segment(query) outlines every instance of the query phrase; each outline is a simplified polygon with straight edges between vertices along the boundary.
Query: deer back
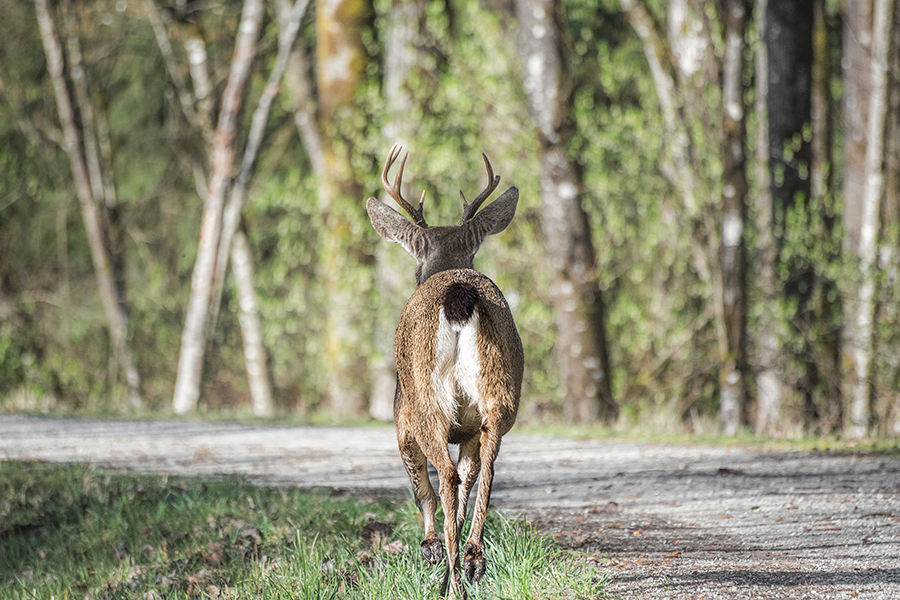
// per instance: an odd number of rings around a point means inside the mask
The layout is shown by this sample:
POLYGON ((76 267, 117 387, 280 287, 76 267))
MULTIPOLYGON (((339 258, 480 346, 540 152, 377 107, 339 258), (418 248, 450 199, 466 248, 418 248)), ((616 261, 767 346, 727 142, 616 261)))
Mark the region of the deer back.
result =
POLYGON ((395 334, 394 351, 400 389, 394 417, 401 419, 404 412, 413 412, 419 426, 430 431, 447 428, 450 440, 469 437, 477 430, 488 413, 495 413, 503 435, 513 425, 519 402, 524 364, 522 345, 507 301, 495 284, 485 275, 472 269, 454 269, 437 272, 419 286, 406 304, 395 334))

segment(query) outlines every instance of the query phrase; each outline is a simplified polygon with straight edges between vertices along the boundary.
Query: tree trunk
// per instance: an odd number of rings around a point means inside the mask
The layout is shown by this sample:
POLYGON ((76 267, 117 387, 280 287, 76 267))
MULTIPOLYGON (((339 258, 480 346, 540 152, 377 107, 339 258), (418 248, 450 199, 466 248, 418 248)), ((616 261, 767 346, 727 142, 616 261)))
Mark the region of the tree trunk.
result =
MULTIPOLYGON (((397 143, 409 149, 414 142, 415 126, 408 117, 415 104, 408 83, 416 70, 423 68, 422 52, 418 49, 425 21, 425 4, 417 0, 394 0, 392 10, 388 13, 385 31, 384 82, 383 91, 388 117, 383 134, 387 146, 397 143)), ((373 381, 369 404, 369 414, 378 420, 391 420, 393 416, 393 401, 397 383, 393 352, 393 333, 402 312, 405 301, 413 288, 412 266, 406 253, 396 244, 379 244, 376 251, 376 285, 381 305, 376 318, 374 342, 375 354, 371 364, 373 381)), ((397 205, 385 195, 381 200, 392 207, 397 205)))
POLYGON ((339 128, 340 111, 353 106, 356 94, 365 78, 368 57, 363 40, 372 15, 372 6, 368 0, 328 0, 318 6, 316 14, 318 85, 320 116, 319 129, 322 135, 324 161, 319 194, 324 223, 324 241, 320 259, 320 275, 328 295, 326 322, 326 365, 329 370, 327 395, 331 410, 338 415, 360 415, 366 410, 369 367, 362 339, 373 324, 365 318, 366 303, 359 294, 371 288, 373 271, 370 257, 364 255, 362 240, 356 238, 352 220, 358 211, 348 208, 362 205, 365 194, 362 184, 354 179, 354 170, 350 164, 352 140, 343 138, 339 128))
POLYGON ((70 161, 77 195, 86 229, 95 274, 101 298, 109 325, 111 341, 118 364, 124 373, 128 389, 131 408, 137 409, 142 406, 139 375, 135 365, 127 335, 127 326, 123 300, 116 285, 109 253, 108 235, 98 205, 102 197, 102 184, 99 189, 101 196, 95 196, 84 151, 86 143, 76 124, 72 102, 65 80, 63 55, 53 18, 46 0, 35 0, 36 12, 53 87, 60 121, 64 136, 63 144, 70 161))
POLYGON ((725 435, 735 435, 744 422, 746 413, 746 385, 744 376, 746 369, 746 306, 744 241, 745 201, 748 187, 745 169, 746 157, 745 153, 746 131, 743 97, 744 36, 747 16, 744 0, 730 0, 724 5, 723 18, 725 45, 723 80, 723 171, 721 249, 720 254, 723 288, 723 312, 728 353, 721 357, 720 384, 721 394, 720 417, 725 435))
POLYGON ((279 34, 279 48, 276 60, 252 118, 248 139, 241 161, 241 166, 230 192, 229 199, 224 211, 213 282, 208 330, 210 338, 214 334, 230 255, 232 270, 237 285, 239 298, 239 315, 254 414, 261 416, 270 416, 274 410, 271 387, 267 373, 266 351, 262 340, 252 265, 252 257, 246 237, 238 228, 252 171, 263 137, 271 105, 276 95, 309 0, 298 0, 288 14, 279 34))
MULTIPOLYGON (((870 60, 872 33, 872 10, 875 0, 862 0, 845 4, 843 18, 842 76, 844 87, 842 118, 844 125, 844 152, 843 205, 842 222, 844 231, 842 249, 848 261, 858 260, 860 253, 860 242, 866 182, 865 177, 869 97, 871 93, 870 60)), ((841 382, 845 416, 844 433, 855 437, 860 429, 866 430, 868 419, 862 428, 853 426, 851 413, 854 393, 858 384, 855 366, 855 352, 861 341, 856 321, 858 310, 858 289, 852 288, 844 291, 842 352, 844 357, 841 382)))
MULTIPOLYGON (((773 209, 769 171, 769 155, 768 120, 766 107, 768 92, 768 58, 765 43, 760 43, 757 48, 756 67, 756 111, 758 123, 755 158, 757 186, 756 222, 759 238, 757 244, 760 256, 757 262, 757 279, 761 297, 760 304, 762 308, 758 329, 753 337, 757 340, 757 407, 755 421, 755 431, 757 435, 777 436, 783 432, 780 420, 781 405, 782 373, 779 367, 779 336, 781 320, 777 310, 776 280, 777 254, 773 231, 773 209)), ((766 28, 765 19, 767 0, 756 0, 755 11, 760 38, 764 40, 766 28)))
MULTIPOLYGON (((784 246, 789 213, 796 212, 808 219, 809 200, 811 191, 808 170, 812 158, 809 138, 803 134, 811 119, 811 86, 813 53, 812 42, 813 0, 781 0, 767 4, 765 41, 768 57, 768 83, 767 106, 769 133, 769 170, 776 231, 785 232, 775 238, 780 254, 784 246)), ((791 256, 789 263, 789 276, 784 288, 784 295, 798 306, 790 320, 798 330, 794 333, 803 340, 802 349, 794 358, 799 362, 803 373, 798 389, 804 399, 806 426, 816 420, 815 390, 818 380, 818 371, 810 334, 813 325, 811 304, 815 275, 810 263, 791 256)))
POLYGON ((213 145, 210 178, 201 229, 199 247, 192 278, 191 294, 186 317, 173 399, 173 410, 180 415, 196 408, 199 398, 207 327, 224 203, 234 166, 235 144, 238 117, 263 16, 262 0, 245 0, 230 74, 224 93, 213 145))
MULTIPOLYGON (((897 281, 900 277, 900 254, 897 249, 900 240, 897 236, 897 231, 888 229, 889 224, 900 223, 900 2, 894 0, 894 19, 891 31, 891 41, 888 86, 888 121, 885 131, 885 181, 884 204, 882 212, 882 228, 886 230, 880 246, 880 267, 885 270, 889 281, 897 281)), ((879 398, 878 415, 882 425, 881 435, 900 435, 900 395, 895 393, 879 398)), ((900 349, 893 343, 889 349, 885 343, 886 354, 886 372, 883 377, 888 381, 900 381, 900 349)), ((887 314, 885 319, 896 325, 900 319, 900 307, 895 303, 882 302, 880 309, 887 314)))
POLYGON ((232 251, 232 239, 237 234, 253 169, 263 138, 270 109, 276 95, 298 32, 301 19, 305 13, 309 0, 298 0, 291 10, 279 36, 279 48, 276 60, 253 114, 246 144, 241 160, 240 168, 229 191, 229 199, 224 208, 213 282, 208 331, 210 338, 214 335, 230 255, 232 251))
POLYGON ((566 155, 570 125, 571 83, 563 80, 564 49, 560 20, 562 8, 557 0, 517 0, 517 13, 521 30, 520 44, 525 63, 524 86, 541 141, 542 224, 554 277, 553 297, 557 328, 557 348, 560 370, 566 384, 564 412, 568 419, 577 422, 600 420, 609 423, 617 419, 618 407, 612 396, 603 299, 596 279, 594 250, 589 222, 581 202, 582 174, 566 155))
MULTIPOLYGON (((323 141, 317 125, 316 114, 316 105, 310 71, 310 63, 302 44, 298 44, 293 47, 289 56, 285 72, 284 81, 288 104, 294 115, 294 121, 303 146, 307 153, 314 175, 321 179, 324 175, 323 141)), ((292 9, 289 0, 278 0, 278 17, 282 32, 287 31, 292 9)))
MULTIPOLYGON (((810 179, 811 207, 818 207, 818 218, 813 231, 824 263, 835 264, 840 260, 840 247, 832 242, 837 222, 833 192, 832 160, 832 46, 828 30, 826 0, 813 0, 813 56, 811 98, 811 150, 810 179)), ((841 371, 840 330, 841 307, 840 295, 836 282, 827 275, 827 269, 820 269, 816 277, 812 303, 813 339, 818 348, 817 356, 823 367, 818 369, 821 389, 817 410, 819 417, 818 430, 825 434, 838 433, 841 423, 840 375, 841 371)))
POLYGON ((231 247, 231 258, 232 270, 238 292, 239 319, 242 332, 243 346, 254 415, 259 416, 271 416, 274 411, 274 406, 268 374, 266 350, 261 332, 253 273, 252 258, 249 244, 243 231, 236 231, 233 236, 231 247))
POLYGON ((855 236, 861 279, 852 308, 852 318, 845 323, 852 345, 847 350, 851 355, 853 366, 852 376, 846 379, 845 396, 850 402, 849 423, 846 432, 849 437, 863 437, 868 433, 871 399, 870 376, 874 332, 874 322, 876 247, 881 198, 883 191, 884 132, 887 104, 887 59, 892 19, 892 0, 874 0, 872 9, 870 59, 865 66, 869 74, 868 99, 863 179, 865 183, 859 214, 859 229, 855 236))

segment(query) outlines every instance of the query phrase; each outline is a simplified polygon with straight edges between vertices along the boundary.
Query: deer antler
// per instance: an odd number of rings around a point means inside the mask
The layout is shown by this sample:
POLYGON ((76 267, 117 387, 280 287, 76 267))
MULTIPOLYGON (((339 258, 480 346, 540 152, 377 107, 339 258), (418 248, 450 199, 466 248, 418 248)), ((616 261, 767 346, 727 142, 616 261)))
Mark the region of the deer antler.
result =
POLYGON ((483 203, 497 187, 500 181, 500 176, 494 176, 492 167, 487 156, 483 153, 483 157, 488 176, 488 182, 487 186, 475 199, 471 204, 468 204, 462 191, 460 189, 460 196, 463 206, 463 214, 457 225, 460 225, 473 217, 483 203))
POLYGON ((419 206, 417 210, 412 207, 402 196, 400 190, 403 172, 408 155, 407 152, 401 160, 398 171, 392 185, 388 179, 388 172, 402 151, 402 147, 396 143, 391 149, 385 162, 381 176, 382 185, 389 196, 412 217, 416 225, 425 228, 429 227, 423 216, 423 205, 425 194, 424 189, 419 202, 419 206))

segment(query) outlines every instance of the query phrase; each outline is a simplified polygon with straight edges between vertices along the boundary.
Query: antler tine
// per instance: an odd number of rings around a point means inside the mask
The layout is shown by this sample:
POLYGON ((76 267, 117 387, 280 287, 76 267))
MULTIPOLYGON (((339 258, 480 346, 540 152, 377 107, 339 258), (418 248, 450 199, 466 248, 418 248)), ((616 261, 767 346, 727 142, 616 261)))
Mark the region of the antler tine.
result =
POLYGON ((458 224, 460 224, 472 218, 478 210, 482 204, 498 186, 500 181, 500 176, 495 176, 489 160, 486 155, 482 153, 483 158, 487 172, 488 178, 488 183, 486 187, 475 199, 471 204, 468 204, 462 191, 460 189, 460 197, 464 208, 463 215, 458 224))
POLYGON ((391 198, 412 217, 414 222, 421 227, 428 227, 423 215, 423 206, 425 195, 425 191, 423 190, 418 209, 414 209, 402 196, 400 191, 403 173, 408 156, 408 152, 401 158, 398 170, 393 182, 389 183, 388 173, 403 149, 399 144, 395 144, 391 149, 385 162, 381 176, 381 181, 384 189, 391 198))

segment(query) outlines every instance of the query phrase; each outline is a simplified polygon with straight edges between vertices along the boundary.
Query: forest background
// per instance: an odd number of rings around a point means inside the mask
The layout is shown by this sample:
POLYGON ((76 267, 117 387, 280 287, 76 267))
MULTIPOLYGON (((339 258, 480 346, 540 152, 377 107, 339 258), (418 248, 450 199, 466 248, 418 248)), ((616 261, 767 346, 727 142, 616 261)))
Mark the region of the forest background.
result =
POLYGON ((389 148, 398 141, 410 151, 403 193, 408 199, 425 189, 425 213, 431 224, 452 224, 462 213, 456 190, 470 198, 485 186, 484 151, 503 183, 520 188, 519 212, 508 230, 488 241, 475 262, 508 296, 525 346, 527 360, 521 420, 596 423, 664 431, 897 437, 900 433, 900 5, 892 0, 755 0, 323 0, 244 0, 0 0, 0 406, 4 410, 187 413, 198 409, 390 419, 394 385, 392 333, 414 284, 412 258, 376 236, 363 209, 368 196, 381 195, 380 172, 389 148))

